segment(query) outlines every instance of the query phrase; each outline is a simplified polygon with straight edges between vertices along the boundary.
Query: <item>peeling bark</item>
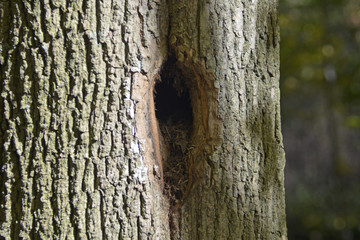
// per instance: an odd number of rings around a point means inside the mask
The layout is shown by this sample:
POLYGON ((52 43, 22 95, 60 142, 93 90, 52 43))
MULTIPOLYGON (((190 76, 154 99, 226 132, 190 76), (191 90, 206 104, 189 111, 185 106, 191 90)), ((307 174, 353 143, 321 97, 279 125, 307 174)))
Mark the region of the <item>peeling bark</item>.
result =
POLYGON ((283 171, 285 161, 280 128, 279 89, 279 35, 277 15, 277 1, 224 1, 202 0, 193 1, 177 0, 131 1, 127 0, 27 1, 0 1, 1 29, 0 138, 0 237, 7 239, 268 239, 286 239, 286 234, 283 171), (189 101, 184 109, 191 108, 191 117, 183 131, 182 146, 165 134, 163 130, 185 121, 181 112, 161 120, 156 109, 156 87, 162 80, 170 81, 179 97, 187 90, 189 101), (182 176, 174 176, 173 166, 181 166, 182 176), (165 73, 169 59, 173 59, 172 68, 165 73), (182 147, 175 157, 176 146, 182 147))

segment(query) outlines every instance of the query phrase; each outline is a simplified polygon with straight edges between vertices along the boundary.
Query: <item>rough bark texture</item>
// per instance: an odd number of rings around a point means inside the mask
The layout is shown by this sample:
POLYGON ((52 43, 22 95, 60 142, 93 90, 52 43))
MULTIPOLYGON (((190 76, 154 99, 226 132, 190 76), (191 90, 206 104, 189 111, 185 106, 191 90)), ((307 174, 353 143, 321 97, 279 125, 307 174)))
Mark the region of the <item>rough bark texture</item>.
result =
POLYGON ((283 180, 284 156, 280 126, 279 93, 279 35, 277 19, 277 1, 156 0, 152 1, 121 0, 27 1, 0 1, 1 23, 0 143, 1 150, 0 175, 0 236, 6 239, 269 239, 286 239, 285 209, 283 180), (156 87, 162 81, 170 81, 177 94, 188 93, 191 117, 184 121, 181 111, 159 117, 156 87), (179 138, 169 139, 179 132, 179 138))

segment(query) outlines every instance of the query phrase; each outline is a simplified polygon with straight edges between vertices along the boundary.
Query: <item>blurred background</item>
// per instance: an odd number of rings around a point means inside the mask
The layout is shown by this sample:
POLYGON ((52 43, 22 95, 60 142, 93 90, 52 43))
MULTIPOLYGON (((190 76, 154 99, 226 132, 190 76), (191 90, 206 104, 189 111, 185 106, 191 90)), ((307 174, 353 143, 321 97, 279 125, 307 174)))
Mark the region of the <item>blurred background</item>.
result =
POLYGON ((285 171, 288 232, 289 240, 307 239, 314 240, 327 240, 338 239, 351 240, 360 239, 360 0, 280 0, 281 56, 282 125, 287 163, 285 171))

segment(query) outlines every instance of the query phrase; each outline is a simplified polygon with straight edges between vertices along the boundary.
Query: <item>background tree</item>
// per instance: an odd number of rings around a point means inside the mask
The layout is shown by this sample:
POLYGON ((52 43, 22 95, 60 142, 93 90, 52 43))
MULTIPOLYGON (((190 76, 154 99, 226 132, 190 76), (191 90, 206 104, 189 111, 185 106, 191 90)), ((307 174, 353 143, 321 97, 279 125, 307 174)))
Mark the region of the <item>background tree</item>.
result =
POLYGON ((283 178, 284 158, 280 128, 279 89, 279 34, 276 1, 177 1, 173 0, 135 1, 128 0, 26 1, 1 1, 1 114, 0 235, 6 239, 101 239, 286 239, 283 178))

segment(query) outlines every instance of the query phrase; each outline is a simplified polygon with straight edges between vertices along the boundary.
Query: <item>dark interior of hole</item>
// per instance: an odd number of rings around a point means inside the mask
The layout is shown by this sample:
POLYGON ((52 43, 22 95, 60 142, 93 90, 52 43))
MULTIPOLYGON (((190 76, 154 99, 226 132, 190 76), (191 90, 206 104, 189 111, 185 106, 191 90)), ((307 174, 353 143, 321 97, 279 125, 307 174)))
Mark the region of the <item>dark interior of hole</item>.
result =
POLYGON ((193 115, 190 97, 189 90, 186 84, 186 80, 181 71, 176 65, 176 61, 171 57, 164 65, 160 74, 161 81, 157 82, 155 86, 155 102, 156 114, 159 124, 160 131, 162 136, 163 166, 165 186, 165 191, 174 204, 182 198, 187 183, 188 175, 188 161, 186 158, 186 154, 190 141, 193 122, 193 115))
POLYGON ((186 87, 185 80, 180 71, 177 67, 173 59, 170 59, 164 66, 161 72, 161 81, 156 84, 155 89, 155 100, 156 116, 159 121, 163 122, 170 121, 175 124, 181 121, 188 122, 186 123, 192 122, 192 110, 190 98, 188 88, 186 87))

